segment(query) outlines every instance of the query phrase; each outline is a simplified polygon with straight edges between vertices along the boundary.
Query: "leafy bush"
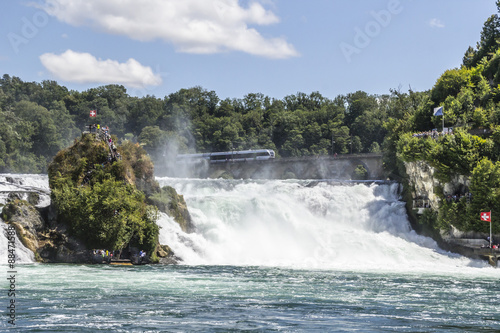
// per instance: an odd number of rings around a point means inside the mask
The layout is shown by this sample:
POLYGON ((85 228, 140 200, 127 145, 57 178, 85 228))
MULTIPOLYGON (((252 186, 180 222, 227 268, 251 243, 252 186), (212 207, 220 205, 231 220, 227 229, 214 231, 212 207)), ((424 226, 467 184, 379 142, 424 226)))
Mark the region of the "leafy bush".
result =
POLYGON ((129 155, 133 155, 137 159, 148 159, 144 156, 140 157, 140 150, 136 149, 132 153, 130 147, 126 151, 129 158, 111 163, 108 158, 109 149, 103 141, 96 141, 93 135, 87 134, 76 140, 72 146, 58 153, 49 167, 49 184, 51 188, 52 201, 58 211, 58 220, 68 225, 70 233, 80 239, 90 248, 121 249, 130 244, 145 250, 149 253, 153 253, 158 241, 159 229, 155 222, 157 218, 157 211, 155 207, 146 205, 144 193, 138 190, 132 180, 125 173, 142 176, 147 173, 144 169, 137 170, 129 163, 131 159, 129 155))
POLYGON ((368 175, 368 173, 366 169, 363 165, 358 165, 355 169, 353 175, 352 174, 352 179, 357 180, 366 180, 368 175))

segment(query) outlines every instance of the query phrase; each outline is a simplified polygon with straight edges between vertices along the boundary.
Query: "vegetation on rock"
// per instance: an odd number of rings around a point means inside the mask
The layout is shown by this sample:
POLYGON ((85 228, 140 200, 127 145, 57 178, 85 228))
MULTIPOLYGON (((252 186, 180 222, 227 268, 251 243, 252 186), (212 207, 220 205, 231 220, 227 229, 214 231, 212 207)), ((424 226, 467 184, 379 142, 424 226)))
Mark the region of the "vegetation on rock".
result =
POLYGON ((194 231, 194 226, 191 220, 191 217, 188 212, 186 203, 182 195, 177 194, 174 188, 166 186, 164 187, 158 192, 149 197, 149 202, 157 207, 162 211, 173 217, 180 226, 182 230, 186 232, 190 232, 194 231))
MULTIPOLYGON (((452 226, 462 231, 489 232, 489 224, 479 221, 480 212, 492 211, 493 216, 500 216, 499 204, 500 178, 500 85, 500 43, 500 17, 495 13, 486 21, 477 47, 468 49, 461 67, 445 71, 430 92, 398 96, 400 105, 404 106, 405 116, 398 119, 390 119, 385 124, 389 134, 386 138, 384 144, 393 161, 391 167, 394 174, 405 177, 401 162, 425 161, 435 169, 435 177, 443 184, 448 183, 453 176, 464 175, 467 180, 456 192, 447 195, 457 195, 457 199, 451 200, 442 192, 439 214, 425 214, 419 218, 422 225, 431 225, 435 229, 447 230, 452 226), (433 109, 439 106, 444 106, 444 127, 453 127, 453 134, 434 137, 428 134, 434 127, 441 131, 442 116, 433 116, 433 109), (415 133, 425 133, 416 137, 415 133), (418 96, 418 103, 413 103, 418 96)), ((493 224, 493 233, 500 232, 499 224, 493 224)))
POLYGON ((70 234, 83 241, 89 248, 122 249, 129 245, 154 253, 158 241, 159 229, 156 224, 157 214, 156 208, 145 203, 145 194, 136 187, 135 180, 147 178, 152 164, 149 158, 144 154, 139 158, 141 148, 132 144, 117 147, 124 158, 113 162, 109 161, 109 149, 104 142, 96 139, 94 134, 84 134, 81 139, 77 139, 72 146, 59 152, 49 167, 49 183, 51 190, 52 203, 56 207, 58 215, 58 221, 67 224, 70 234))

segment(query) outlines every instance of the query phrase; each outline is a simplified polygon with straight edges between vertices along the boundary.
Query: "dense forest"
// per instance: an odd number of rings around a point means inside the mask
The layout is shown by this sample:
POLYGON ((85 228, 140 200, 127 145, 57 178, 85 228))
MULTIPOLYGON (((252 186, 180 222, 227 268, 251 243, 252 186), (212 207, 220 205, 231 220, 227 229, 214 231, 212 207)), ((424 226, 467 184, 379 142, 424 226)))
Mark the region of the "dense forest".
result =
POLYGON ((173 149, 178 153, 240 150, 256 148, 275 149, 279 156, 299 156, 367 152, 379 152, 386 133, 382 123, 398 115, 392 96, 374 96, 361 91, 337 97, 333 100, 323 97, 318 91, 310 94, 299 93, 288 96, 281 100, 255 93, 248 94, 241 99, 219 99, 214 91, 208 91, 200 87, 180 90, 161 99, 153 96, 137 97, 129 96, 123 86, 109 85, 91 89, 83 92, 71 91, 53 81, 25 82, 18 78, 4 75, 0 82, 0 152, 3 156, 0 172, 45 172, 47 164, 60 149, 67 146, 92 122, 110 127, 112 133, 122 139, 140 142, 153 158, 159 158, 173 149), (93 109, 97 110, 97 118, 90 118, 88 112, 93 109))
POLYGON ((471 202, 444 202, 438 215, 424 214, 423 219, 442 229, 452 223, 463 230, 485 230, 490 226, 479 224, 477 217, 481 210, 494 210, 500 207, 500 79, 500 17, 495 13, 485 22, 477 45, 466 50, 461 67, 444 71, 430 90, 421 92, 392 90, 385 95, 374 95, 359 91, 329 99, 316 92, 308 94, 300 92, 278 99, 258 93, 250 93, 241 98, 220 100, 215 92, 199 87, 183 89, 162 98, 151 96, 139 97, 129 96, 125 88, 119 85, 107 85, 81 92, 69 90, 55 81, 29 82, 4 74, 0 82, 0 172, 46 172, 48 164, 59 150, 70 145, 91 122, 106 126, 122 141, 139 142, 156 162, 173 153, 224 151, 258 148, 274 149, 279 157, 357 153, 364 152, 383 152, 388 174, 399 180, 405 177, 403 162, 422 160, 434 167, 440 180, 446 182, 454 174, 464 175, 470 179, 471 202), (444 127, 453 128, 453 134, 435 137, 415 134, 441 128, 444 119, 444 127), (443 105, 444 116, 433 116, 433 109, 443 105), (89 110, 97 110, 97 118, 89 118, 89 110))

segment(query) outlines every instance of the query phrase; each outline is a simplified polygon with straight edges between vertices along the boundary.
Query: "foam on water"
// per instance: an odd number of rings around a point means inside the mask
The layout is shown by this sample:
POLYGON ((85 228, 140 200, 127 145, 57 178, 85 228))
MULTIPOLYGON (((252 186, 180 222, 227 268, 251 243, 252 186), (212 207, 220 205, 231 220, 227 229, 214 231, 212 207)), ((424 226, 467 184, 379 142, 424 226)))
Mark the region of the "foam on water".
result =
POLYGON ((9 254, 15 255, 15 264, 21 264, 32 263, 35 261, 33 252, 24 246, 20 240, 15 235, 14 240, 14 244, 9 244, 8 237, 8 226, 0 217, 0 265, 7 265, 9 262, 9 254))
MULTIPOLYGON (((50 205, 50 192, 48 184, 48 175, 24 174, 0 174, 0 204, 3 205, 7 202, 8 197, 10 193, 15 192, 19 194, 22 199, 27 199, 28 194, 24 191, 37 190, 40 194, 40 200, 36 206, 43 207, 50 205)), ((8 234, 8 226, 0 217, 0 264, 5 265, 8 263, 9 249, 15 251, 9 253, 14 253, 16 257, 16 264, 30 263, 34 262, 34 256, 33 252, 24 246, 17 236, 14 237, 14 248, 9 247, 8 234)))
POLYGON ((327 182, 283 181, 190 180, 186 179, 158 178, 161 185, 171 185, 184 196, 197 229, 195 233, 186 234, 180 230, 174 221, 164 215, 158 223, 163 227, 160 232, 161 242, 165 242, 188 264, 247 265, 282 266, 299 268, 363 270, 462 272, 467 269, 488 268, 486 263, 442 251, 433 240, 416 234, 410 227, 403 202, 399 200, 399 184, 356 184, 334 185, 327 182))
POLYGON ((48 182, 48 176, 44 174, 40 175, 36 174, 0 174, 0 204, 5 204, 7 200, 9 193, 14 192, 19 193, 22 199, 27 199, 27 193, 22 193, 25 191, 38 191, 40 194, 40 198, 39 203, 35 206, 40 207, 45 207, 50 205, 50 190, 48 182))

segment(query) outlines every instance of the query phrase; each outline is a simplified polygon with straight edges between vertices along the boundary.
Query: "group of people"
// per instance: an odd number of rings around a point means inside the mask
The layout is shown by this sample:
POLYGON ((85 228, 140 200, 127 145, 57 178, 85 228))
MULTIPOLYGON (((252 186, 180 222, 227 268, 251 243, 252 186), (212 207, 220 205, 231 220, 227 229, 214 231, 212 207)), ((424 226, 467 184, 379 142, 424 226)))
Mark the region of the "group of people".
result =
MULTIPOLYGON (((500 244, 492 244, 491 249, 498 251, 500 250, 500 244)), ((482 248, 490 248, 490 245, 489 244, 485 246, 483 244, 482 248)))
MULTIPOLYGON (((499 251, 500 249, 500 244, 497 244, 493 243, 493 239, 492 238, 491 244, 491 248, 494 250, 499 251)), ((483 247, 490 248, 490 238, 489 235, 486 239, 488 243, 488 245, 487 246, 483 246, 483 247)))
POLYGON ((121 159, 121 155, 117 152, 117 148, 115 144, 114 144, 110 134, 109 133, 109 127, 107 126, 102 126, 101 128, 100 124, 92 124, 87 126, 89 126, 89 132, 91 133, 95 133, 96 135, 96 139, 100 139, 107 143, 110 150, 110 153, 108 158, 108 162, 112 162, 121 159))
POLYGON ((101 131, 102 139, 107 143, 110 150, 110 156, 109 158, 111 162, 117 160, 121 158, 120 154, 117 152, 117 148, 112 139, 109 133, 109 126, 104 126, 101 131))
MULTIPOLYGON (((117 152, 117 148, 109 134, 109 127, 107 126, 102 127, 98 124, 89 125, 89 129, 90 133, 96 133, 96 138, 97 140, 101 139, 107 143, 110 150, 107 161, 103 162, 102 164, 103 168, 107 163, 111 163, 121 159, 121 155, 117 152)), ((92 166, 86 173, 83 179, 81 184, 82 186, 86 184, 90 181, 94 169, 92 166)))
POLYGON ((89 132, 92 133, 96 133, 98 128, 99 128, 99 125, 97 124, 92 124, 88 125, 89 127, 89 132))
POLYGON ((414 132, 413 137, 422 138, 426 138, 428 137, 436 139, 437 138, 442 135, 448 135, 453 134, 453 128, 448 128, 443 132, 436 130, 438 129, 434 129, 431 131, 427 131, 415 133, 414 132))
POLYGON ((472 199, 472 193, 468 192, 467 192, 463 194, 462 193, 454 194, 453 195, 449 194, 446 197, 446 201, 449 202, 459 202, 462 198, 466 198, 467 203, 469 203, 472 199))
POLYGON ((121 252, 117 250, 111 251, 104 249, 94 249, 93 251, 93 255, 96 256, 102 256, 102 258, 107 258, 111 259, 114 257, 119 257, 119 253, 121 252))
POLYGON ((114 259, 130 259, 137 264, 145 264, 149 262, 149 259, 146 251, 142 250, 137 254, 129 251, 127 252, 123 252, 116 250, 111 251, 106 249, 93 249, 94 262, 99 263, 105 262, 110 263, 114 259))

